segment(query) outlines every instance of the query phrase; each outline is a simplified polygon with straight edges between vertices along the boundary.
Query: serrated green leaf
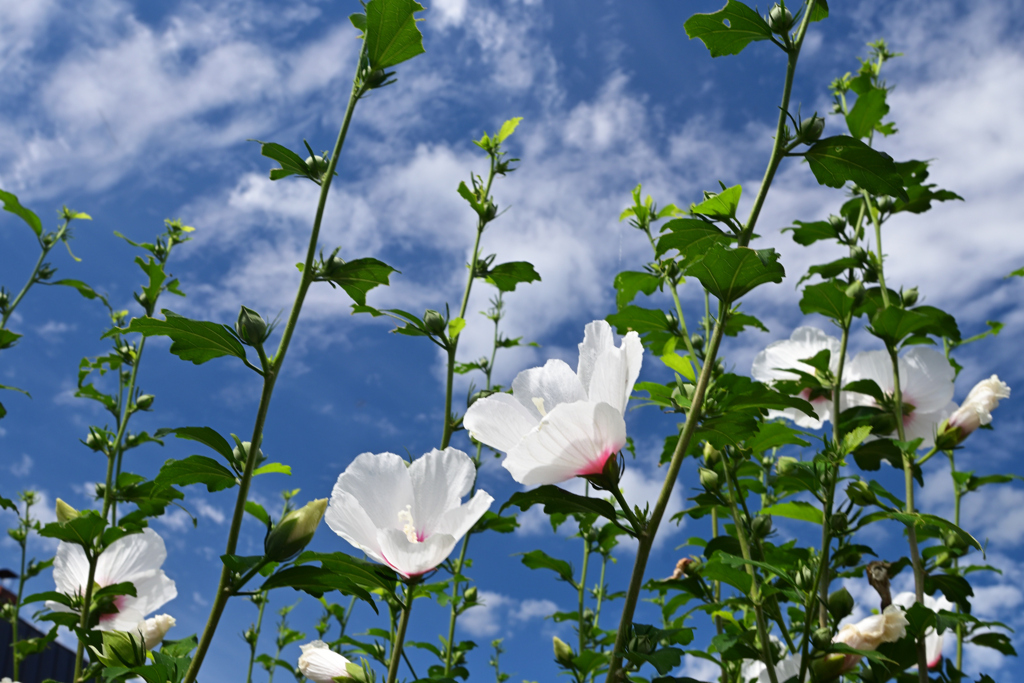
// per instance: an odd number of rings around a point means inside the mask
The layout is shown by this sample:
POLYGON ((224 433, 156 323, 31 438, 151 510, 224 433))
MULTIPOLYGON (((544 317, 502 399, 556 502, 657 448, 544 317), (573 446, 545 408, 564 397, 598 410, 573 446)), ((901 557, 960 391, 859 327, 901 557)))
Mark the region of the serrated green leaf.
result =
POLYGON ((727 5, 715 13, 693 15, 683 25, 689 39, 698 38, 706 45, 712 57, 739 54, 750 42, 770 39, 772 35, 770 27, 758 13, 743 3, 736 0, 728 0, 727 5))
POLYGON ((374 258, 360 258, 338 265, 334 265, 326 277, 330 281, 342 287, 358 306, 366 306, 366 294, 372 289, 380 285, 389 286, 389 275, 398 271, 390 266, 374 258))
POLYGON ((376 613, 377 608, 369 592, 346 575, 337 573, 329 569, 319 567, 302 565, 289 567, 276 572, 263 583, 259 590, 269 590, 282 587, 288 587, 306 592, 317 597, 336 589, 343 594, 357 597, 370 605, 376 613))
POLYGON ((845 118, 852 137, 860 139, 869 137, 880 123, 882 118, 889 112, 889 107, 886 102, 886 89, 875 87, 865 93, 859 95, 852 109, 846 114, 845 118))
POLYGON ((233 464, 235 460, 232 447, 227 440, 216 431, 209 427, 180 427, 178 428, 161 428, 155 432, 156 438, 161 438, 169 434, 174 434, 177 438, 195 441, 203 444, 209 447, 224 458, 229 464, 233 464))
POLYGON ((494 141, 499 144, 513 134, 519 124, 522 120, 522 117, 514 117, 504 122, 498 132, 494 137, 494 141))
POLYGON ((528 283, 542 280, 531 263, 523 261, 502 263, 489 269, 486 281, 498 288, 502 292, 513 292, 519 283, 528 283))
POLYGON ((819 140, 804 155, 810 165, 812 171, 820 184, 835 188, 841 188, 850 180, 875 195, 888 195, 906 201, 910 198, 904 189, 902 180, 891 157, 870 147, 861 141, 849 136, 835 136, 819 140))
POLYGON ((660 258, 666 253, 672 250, 678 251, 683 261, 683 266, 699 261, 714 245, 725 245, 730 243, 733 238, 715 226, 699 219, 687 218, 680 218, 667 222, 663 227, 662 234, 657 240, 656 257, 660 258))
POLYGON ((662 280, 657 276, 646 272, 624 271, 616 275, 613 284, 616 290, 616 302, 617 308, 621 308, 631 303, 638 293, 642 292, 646 295, 651 295, 658 287, 662 280))
POLYGON ((272 473, 291 475, 291 466, 276 462, 266 464, 253 471, 253 476, 272 473))
POLYGON ((413 0, 371 0, 365 7, 364 39, 366 43, 367 58, 372 69, 386 69, 412 58, 424 52, 421 33, 416 25, 415 13, 424 10, 423 6, 413 0))
POLYGON ((735 218, 742 192, 742 188, 739 184, 728 188, 696 205, 691 208, 691 213, 716 218, 735 218))
POLYGON ((780 283, 786 274, 782 265, 778 263, 778 253, 771 249, 757 251, 745 247, 727 248, 721 245, 714 245, 702 259, 689 268, 689 274, 699 279, 705 289, 725 304, 729 305, 758 286, 769 282, 780 283))
POLYGON ((18 199, 14 194, 0 190, 0 199, 3 203, 3 209, 21 218, 33 231, 38 237, 42 236, 43 230, 42 223, 35 213, 21 205, 18 199))
POLYGON ((208 491, 213 492, 230 488, 237 484, 236 475, 213 459, 203 456, 193 455, 181 460, 168 459, 164 464, 154 481, 160 485, 171 485, 182 486, 200 483, 206 485, 208 491))
POLYGON ((64 279, 50 283, 50 284, 71 287, 75 289, 84 297, 91 300, 95 299, 99 296, 92 287, 82 281, 71 279, 64 279))
POLYGON ((269 176, 271 180, 276 180, 293 175, 298 175, 313 179, 311 168, 306 164, 305 159, 289 149, 277 143, 269 143, 255 140, 261 144, 261 154, 266 157, 278 162, 282 167, 270 171, 269 176))
POLYGON ((245 360, 246 356, 243 346, 225 325, 206 321, 196 321, 179 315, 167 309, 162 309, 165 320, 146 317, 132 319, 129 325, 123 332, 135 332, 148 336, 166 336, 173 340, 169 351, 182 359, 198 365, 218 357, 230 355, 245 360))
POLYGON ((799 244, 807 246, 817 241, 825 239, 836 239, 840 233, 829 221, 817 221, 813 222, 793 221, 797 227, 791 227, 783 228, 783 232, 790 231, 793 233, 793 240, 799 244))
POLYGON ((788 501, 770 506, 762 510, 761 514, 771 515, 791 519, 809 522, 820 525, 823 523, 823 514, 821 510, 809 503, 801 501, 788 501))
POLYGON ((553 485, 542 485, 533 490, 514 493, 501 508, 501 512, 510 506, 515 506, 524 511, 535 505, 543 505, 545 513, 549 515, 557 513, 566 514, 580 513, 587 514, 596 514, 616 522, 616 510, 609 502, 601 499, 581 496, 571 493, 553 485))
POLYGON ((573 571, 570 564, 566 561, 551 557, 539 549, 533 551, 521 554, 521 560, 524 565, 531 569, 545 568, 555 572, 561 580, 565 581, 575 586, 573 571))
POLYGON ((846 295, 845 289, 833 281, 827 281, 822 283, 805 287, 799 306, 802 312, 807 315, 816 313, 827 317, 842 325, 849 321, 853 308, 854 303, 853 299, 846 295))

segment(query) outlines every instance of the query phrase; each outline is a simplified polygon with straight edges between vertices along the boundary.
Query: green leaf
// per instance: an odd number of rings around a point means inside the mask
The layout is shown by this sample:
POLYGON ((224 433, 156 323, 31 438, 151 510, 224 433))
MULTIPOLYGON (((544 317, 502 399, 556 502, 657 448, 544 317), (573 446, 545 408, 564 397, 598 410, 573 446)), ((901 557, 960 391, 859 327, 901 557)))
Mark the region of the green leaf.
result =
POLYGON ((329 274, 326 279, 342 287, 358 306, 366 306, 366 293, 379 285, 389 285, 389 278, 390 274, 398 271, 390 266, 374 258, 360 258, 332 266, 329 274))
POLYGON ((807 246, 817 241, 825 239, 835 239, 839 237, 840 233, 830 222, 826 221, 807 222, 799 221, 793 221, 799 227, 791 227, 783 228, 783 232, 788 231, 792 231, 794 241, 804 246, 807 246))
POLYGON ((814 22, 820 21, 829 17, 829 8, 826 0, 817 0, 811 13, 809 21, 814 22))
POLYGON ((659 357, 662 362, 668 367, 692 382, 696 382, 696 377, 695 370, 689 356, 681 356, 674 351, 668 351, 659 357))
POLYGON ((668 251, 677 250, 686 265, 698 261, 715 245, 727 245, 734 239, 715 226, 699 219, 682 218, 670 221, 663 226, 663 231, 657 242, 656 257, 660 258, 668 251))
POLYGON ((491 511, 487 511, 477 522, 472 529, 474 533, 490 530, 500 533, 513 533, 519 526, 518 520, 514 515, 510 516, 503 516, 491 511))
POLYGON ((35 213, 21 205, 18 199, 14 194, 0 190, 0 199, 3 203, 3 209, 20 217, 33 231, 38 237, 42 236, 43 230, 42 223, 35 213))
POLYGON ((835 188, 842 188, 846 182, 851 181, 875 195, 888 195, 907 201, 909 197, 904 189, 902 180, 891 157, 874 149, 857 139, 847 136, 835 136, 819 140, 804 155, 810 165, 812 171, 820 184, 835 188))
POLYGON ((269 473, 273 473, 291 475, 291 466, 290 466, 274 462, 276 463, 269 463, 258 468, 253 471, 253 475, 260 475, 269 473))
POLYGON ((15 333, 8 329, 0 329, 0 349, 6 349, 14 346, 23 335, 15 333))
POLYGON ((497 134, 493 138, 496 143, 500 144, 510 136, 512 135, 521 121, 522 121, 522 117, 513 117, 503 123, 497 134))
POLYGON ((891 439, 876 439, 862 444, 853 451, 854 460, 859 468, 866 471, 876 471, 880 469, 882 460, 889 462, 894 468, 902 469, 903 454, 891 439))
POLYGON ((253 501, 246 501, 244 508, 248 513, 269 527, 271 525, 271 521, 269 515, 263 507, 263 506, 253 501))
POLYGON ((261 154, 279 163, 281 168, 272 169, 269 174, 270 180, 278 180, 291 175, 298 175, 313 179, 312 171, 306 163, 305 159, 289 149, 277 143, 268 143, 257 140, 261 145, 261 154))
POLYGON ((324 569, 346 576, 359 585, 371 588, 377 588, 392 592, 398 579, 396 573, 391 569, 340 552, 332 553, 318 553, 310 551, 304 551, 295 561, 296 565, 301 565, 314 561, 319 561, 324 569))
POLYGON ((689 39, 698 38, 706 45, 712 57, 739 54, 750 42, 770 39, 772 35, 771 29, 762 17, 748 6, 736 0, 728 0, 726 6, 717 12, 706 14, 695 14, 685 22, 684 28, 689 39))
POLYGON ((551 570, 558 574, 560 579, 569 583, 575 587, 575 583, 573 575, 573 571, 569 563, 549 556, 541 550, 536 550, 521 554, 521 560, 524 565, 531 569, 535 569, 542 568, 551 570))
POLYGON ((514 493, 505 504, 501 507, 500 512, 513 505, 524 511, 535 505, 543 505, 545 514, 571 514, 578 513, 589 514, 593 513, 616 522, 616 512, 614 507, 607 501, 597 498, 586 497, 573 494, 553 485, 543 485, 529 491, 514 493))
POLYGON ((988 632, 973 636, 968 642, 981 646, 994 649, 1007 656, 1017 656, 1017 653, 1010 640, 1006 634, 995 632, 988 632))
POLYGON ((861 266, 862 262, 858 259, 850 257, 844 257, 828 263, 815 265, 810 267, 805 275, 801 278, 800 284, 814 275, 818 275, 826 280, 837 276, 848 270, 861 266))
POLYGON ((667 316, 662 310, 649 309, 631 305, 623 308, 616 313, 606 317, 607 322, 616 327, 619 334, 624 334, 628 331, 635 331, 642 335, 649 332, 663 332, 670 330, 667 316))
POLYGON ((626 651, 625 658, 639 666, 645 663, 649 663, 655 667, 659 674, 663 675, 676 668, 680 665, 684 652, 682 649, 674 647, 666 648, 662 647, 649 654, 626 651))
POLYGON ((801 311, 807 315, 816 313, 827 317, 841 324, 849 321, 853 308, 853 299, 846 295, 844 288, 834 281, 827 281, 819 284, 808 286, 804 288, 800 304, 801 311))
POLYGON ((423 6, 413 0, 372 0, 366 5, 365 28, 365 40, 368 59, 371 69, 386 69, 412 58, 424 52, 421 33, 416 25, 417 21, 413 13, 424 10, 423 6))
POLYGON ((895 213, 903 211, 918 214, 930 210, 932 201, 939 201, 964 200, 961 196, 948 190, 936 189, 937 185, 925 182, 929 176, 928 169, 929 162, 925 161, 913 160, 909 161, 896 163, 896 168, 901 175, 909 198, 909 201, 898 200, 891 211, 895 213))
POLYGON ((691 208, 691 213, 708 216, 714 218, 735 218, 742 192, 742 188, 739 184, 726 189, 691 208))
POLYGON ((57 539, 89 548, 102 533, 106 525, 105 519, 94 510, 83 510, 78 517, 63 524, 56 522, 46 524, 39 532, 40 536, 57 539))
POLYGON ((971 608, 968 598, 974 595, 973 590, 969 582, 961 576, 949 574, 936 574, 926 573, 924 579, 924 591, 931 596, 938 590, 950 601, 958 605, 962 611, 969 613, 971 608))
POLYGON ((646 272, 624 271, 617 274, 613 284, 616 290, 616 304, 619 309, 630 304, 640 291, 649 296, 657 289, 662 280, 657 276, 646 272))
POLYGON ((193 455, 183 460, 168 459, 164 464, 154 481, 161 485, 177 485, 181 486, 201 483, 207 486, 208 491, 213 492, 233 487, 237 482, 235 474, 214 460, 205 456, 193 455))
POLYGON ((91 300, 95 299, 100 296, 92 287, 82 281, 71 279, 63 279, 49 284, 71 287, 77 290, 84 298, 91 300))
POLYGON ((154 433, 157 438, 161 438, 169 434, 174 434, 177 438, 195 441, 203 444, 209 447, 224 458, 229 464, 233 464, 235 460, 232 448, 227 440, 210 427, 182 427, 178 428, 163 428, 154 433))
POLYGON ((336 590, 346 595, 354 596, 368 603, 376 613, 377 609, 370 593, 348 576, 325 568, 305 565, 288 567, 276 572, 265 581, 260 588, 260 591, 283 587, 288 587, 306 592, 316 597, 320 597, 325 593, 336 590))
POLYGON ((530 262, 518 261, 499 264, 488 270, 486 281, 496 287, 502 292, 513 292, 519 283, 528 283, 542 280, 530 262))
POLYGON ((886 101, 886 89, 875 87, 866 93, 859 95, 854 106, 845 117, 849 129, 852 136, 859 139, 869 137, 880 123, 882 118, 890 111, 886 101))
POLYGON ((263 555, 248 556, 244 556, 229 554, 221 555, 222 563, 230 570, 237 573, 244 574, 262 563, 264 559, 263 555))
POLYGON ((767 507, 760 512, 764 514, 809 522, 820 525, 823 524, 823 514, 821 510, 809 503, 801 501, 788 501, 767 507))
POLYGON ((906 310, 893 306, 879 310, 872 318, 871 323, 868 329, 873 334, 891 347, 897 347, 901 341, 912 334, 919 333, 930 321, 928 317, 912 310, 906 310))
POLYGON ((797 445, 805 447, 810 446, 809 442, 801 438, 805 433, 795 429, 783 422, 777 421, 773 422, 759 422, 757 434, 753 437, 746 440, 745 445, 755 453, 762 453, 786 445, 797 445))
POLYGON ((133 318, 124 332, 136 332, 147 336, 168 336, 172 341, 170 351, 182 359, 198 365, 217 357, 230 355, 245 360, 246 356, 243 346, 224 324, 192 320, 176 314, 168 309, 162 309, 165 320, 146 317, 142 318, 133 318))
POLYGON ((741 313, 734 309, 730 311, 726 319, 723 331, 725 336, 736 336, 746 328, 756 328, 768 334, 769 330, 762 322, 753 316, 741 313))
POLYGON ((782 265, 778 263, 778 253, 773 249, 755 250, 744 247, 734 248, 727 248, 721 245, 714 245, 702 260, 690 267, 689 273, 700 280, 701 284, 712 294, 727 306, 758 286, 770 282, 779 283, 784 279, 785 271, 782 265))

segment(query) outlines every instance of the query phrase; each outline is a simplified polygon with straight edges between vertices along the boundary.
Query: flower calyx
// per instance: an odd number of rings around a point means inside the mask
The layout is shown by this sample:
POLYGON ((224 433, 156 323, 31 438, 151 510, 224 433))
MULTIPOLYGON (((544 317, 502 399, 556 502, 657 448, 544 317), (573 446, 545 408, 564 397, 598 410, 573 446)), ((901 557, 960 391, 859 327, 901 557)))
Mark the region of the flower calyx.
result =
POLYGON ((289 512, 270 530, 265 539, 264 556, 269 560, 275 562, 282 562, 296 555, 304 549, 312 539, 328 505, 328 498, 311 501, 301 508, 289 512))

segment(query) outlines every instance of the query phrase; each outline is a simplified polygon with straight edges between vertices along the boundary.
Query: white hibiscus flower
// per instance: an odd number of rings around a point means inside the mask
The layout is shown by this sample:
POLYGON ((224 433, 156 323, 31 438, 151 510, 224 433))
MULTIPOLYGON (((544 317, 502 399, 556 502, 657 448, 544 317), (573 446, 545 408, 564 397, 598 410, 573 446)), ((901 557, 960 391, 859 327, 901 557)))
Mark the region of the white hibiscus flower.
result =
MULTIPOLYGON (((942 659, 943 636, 936 633, 935 628, 928 628, 925 633, 925 641, 927 662, 928 668, 935 668, 942 659)), ((955 606, 941 595, 937 598, 924 594, 924 605, 936 613, 941 610, 952 611, 955 606)), ((914 592, 902 592, 893 597, 893 604, 908 609, 917 601, 914 592)))
POLYGON ((344 656, 330 649, 328 645, 322 641, 316 640, 300 646, 302 653, 298 660, 298 669, 306 678, 317 683, 332 683, 338 678, 351 678, 345 666, 350 663, 344 656))
POLYGON ((469 456, 453 447, 443 451, 433 450, 410 464, 393 453, 364 453, 355 458, 335 484, 325 518, 330 528, 347 541, 376 561, 391 567, 408 578, 420 575, 433 569, 447 558, 458 541, 488 509, 493 501, 492 495, 480 490, 464 505, 460 500, 470 491, 476 475, 476 468, 469 456))
POLYGON ((637 334, 630 331, 616 347, 611 325, 604 321, 594 321, 586 326, 584 340, 579 346, 579 359, 576 373, 561 360, 550 360, 542 367, 523 371, 513 381, 511 394, 495 394, 476 401, 466 413, 463 422, 473 438, 509 455, 502 464, 517 482, 527 485, 553 484, 579 476, 600 474, 610 456, 619 451, 626 443, 624 412, 642 363, 643 347, 637 334))
MULTIPOLYGON (((823 350, 830 351, 830 369, 833 374, 837 372, 841 345, 839 340, 814 327, 805 326, 795 329, 788 340, 781 340, 771 343, 755 357, 751 372, 753 378, 767 384, 782 380, 797 380, 800 376, 786 370, 795 369, 813 375, 817 372, 813 367, 801 361, 815 356, 823 350)), ((826 420, 830 420, 832 416, 833 401, 830 395, 811 398, 809 389, 805 389, 799 396, 811 403, 820 419, 814 418, 792 407, 782 410, 769 410, 768 418, 783 417, 793 421, 798 426, 809 429, 820 429, 826 420)))
MULTIPOLYGON (((164 541, 155 530, 147 528, 141 533, 128 535, 112 543, 98 558, 95 573, 95 584, 101 587, 130 581, 136 589, 137 596, 124 595, 116 597, 113 604, 117 612, 100 615, 98 629, 105 631, 137 632, 142 629, 145 617, 177 596, 175 584, 161 569, 167 555, 164 541)), ((57 591, 69 596, 84 595, 89 573, 89 564, 82 546, 62 541, 58 547, 53 566, 53 573, 57 591)), ((65 606, 48 600, 45 606, 54 611, 72 611, 65 606)))

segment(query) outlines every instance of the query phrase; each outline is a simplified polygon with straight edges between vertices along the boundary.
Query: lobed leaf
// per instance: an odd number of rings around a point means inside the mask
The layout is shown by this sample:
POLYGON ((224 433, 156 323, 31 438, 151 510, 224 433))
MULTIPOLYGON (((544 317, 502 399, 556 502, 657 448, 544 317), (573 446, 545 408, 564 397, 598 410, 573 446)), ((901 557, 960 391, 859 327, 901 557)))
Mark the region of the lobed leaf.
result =
POLYGON ((769 26, 758 13, 743 3, 736 0, 728 0, 727 5, 717 12, 705 14, 695 14, 684 23, 686 34, 691 39, 698 38, 705 44, 713 58, 718 56, 739 54, 750 42, 771 39, 772 32, 769 26))
POLYGON ((822 139, 815 143, 804 155, 810 166, 813 173, 820 184, 839 189, 851 181, 875 195, 888 195, 905 201, 909 199, 900 176, 891 157, 874 149, 857 139, 849 136, 836 136, 822 139))

